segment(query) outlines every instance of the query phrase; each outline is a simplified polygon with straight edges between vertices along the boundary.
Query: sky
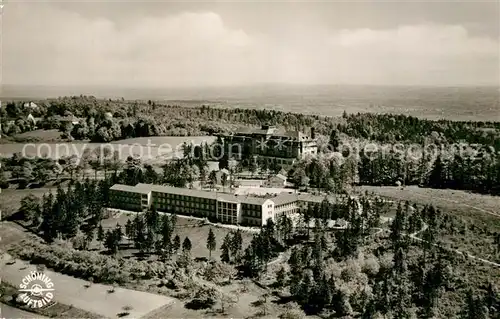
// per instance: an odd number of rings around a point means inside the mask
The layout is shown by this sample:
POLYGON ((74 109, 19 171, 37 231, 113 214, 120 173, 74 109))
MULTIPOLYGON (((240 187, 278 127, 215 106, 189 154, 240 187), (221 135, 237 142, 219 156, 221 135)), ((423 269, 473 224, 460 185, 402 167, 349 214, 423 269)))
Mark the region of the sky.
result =
POLYGON ((189 2, 159 1, 41 1, 3 0, 2 27, 2 84, 68 86, 91 85, 125 87, 182 87, 247 85, 267 83, 453 86, 500 85, 500 2, 495 0, 479 2, 439 1, 324 1, 318 2, 264 1, 189 2))

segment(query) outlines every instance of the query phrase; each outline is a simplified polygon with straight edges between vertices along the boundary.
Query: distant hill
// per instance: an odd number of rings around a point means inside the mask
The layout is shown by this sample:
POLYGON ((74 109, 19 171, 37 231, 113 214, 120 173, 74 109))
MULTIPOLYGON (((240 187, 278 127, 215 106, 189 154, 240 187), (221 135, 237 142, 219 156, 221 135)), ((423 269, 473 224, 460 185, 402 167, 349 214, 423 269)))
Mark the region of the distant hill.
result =
POLYGON ((381 113, 396 113, 432 119, 473 120, 500 121, 500 93, 497 87, 435 87, 324 85, 261 84, 253 86, 239 87, 170 88, 127 88, 105 87, 64 87, 4 85, 0 95, 3 100, 24 99, 38 99, 52 97, 74 95, 91 95, 101 98, 118 98, 146 100, 158 100, 183 106, 204 105, 227 107, 270 109, 303 113, 339 116, 345 110, 350 113, 364 112, 381 113))

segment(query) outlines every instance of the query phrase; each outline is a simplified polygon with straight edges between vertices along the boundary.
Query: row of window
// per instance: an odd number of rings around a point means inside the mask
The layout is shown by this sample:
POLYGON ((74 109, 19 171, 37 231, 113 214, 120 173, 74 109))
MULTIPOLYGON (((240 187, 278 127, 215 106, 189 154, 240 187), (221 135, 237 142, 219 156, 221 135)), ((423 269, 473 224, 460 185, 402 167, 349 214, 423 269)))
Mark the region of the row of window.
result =
POLYGON ((216 200, 199 197, 190 196, 173 194, 165 193, 160 193, 154 192, 155 198, 162 198, 173 199, 183 201, 193 201, 203 203, 215 203, 215 201, 216 200))
POLYGON ((121 197, 115 198, 111 197, 111 201, 113 202, 117 202, 117 203, 121 202, 130 203, 139 203, 139 200, 137 198, 125 197, 121 197))
POLYGON ((213 204, 203 204, 195 202, 185 202, 177 200, 163 199, 155 199, 154 202, 161 205, 162 204, 171 204, 186 207, 192 207, 204 209, 215 209, 215 205, 213 204))
POLYGON ((141 194, 132 192, 125 192, 121 191, 111 190, 110 192, 110 196, 130 197, 140 197, 141 194))

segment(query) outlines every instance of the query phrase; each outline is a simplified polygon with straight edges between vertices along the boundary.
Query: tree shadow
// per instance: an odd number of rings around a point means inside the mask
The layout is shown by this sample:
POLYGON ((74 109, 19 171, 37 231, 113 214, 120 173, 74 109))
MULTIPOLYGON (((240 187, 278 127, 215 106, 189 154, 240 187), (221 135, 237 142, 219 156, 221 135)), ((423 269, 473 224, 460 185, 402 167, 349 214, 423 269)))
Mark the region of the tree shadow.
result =
POLYGON ((185 303, 184 307, 187 309, 194 310, 198 310, 211 308, 215 303, 214 300, 210 299, 194 299, 190 301, 186 303, 185 303))

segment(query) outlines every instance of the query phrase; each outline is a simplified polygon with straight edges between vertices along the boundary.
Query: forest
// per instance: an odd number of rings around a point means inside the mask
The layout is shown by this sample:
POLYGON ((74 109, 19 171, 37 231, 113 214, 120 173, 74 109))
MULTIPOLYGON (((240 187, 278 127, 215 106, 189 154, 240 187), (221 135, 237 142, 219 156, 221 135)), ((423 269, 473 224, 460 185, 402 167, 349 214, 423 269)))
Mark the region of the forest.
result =
POLYGON ((99 142, 107 142, 132 137, 142 137, 164 135, 182 136, 212 134, 229 130, 237 126, 269 124, 274 124, 287 129, 308 132, 311 127, 315 128, 317 133, 327 136, 335 129, 339 132, 348 136, 382 143, 395 142, 422 143, 431 138, 442 143, 458 143, 477 144, 493 147, 496 151, 500 150, 500 122, 464 122, 445 120, 433 121, 404 115, 363 113, 353 114, 346 113, 340 118, 267 110, 228 108, 218 108, 202 105, 198 107, 184 107, 173 105, 167 105, 153 101, 100 100, 90 96, 74 96, 36 101, 36 108, 24 107, 24 102, 18 101, 8 102, 5 108, 0 109, 3 134, 11 136, 34 128, 26 117, 30 114, 38 119, 42 128, 49 129, 59 129, 68 137, 81 140, 89 140, 99 142), (79 124, 72 124, 67 118, 78 120, 79 124))

